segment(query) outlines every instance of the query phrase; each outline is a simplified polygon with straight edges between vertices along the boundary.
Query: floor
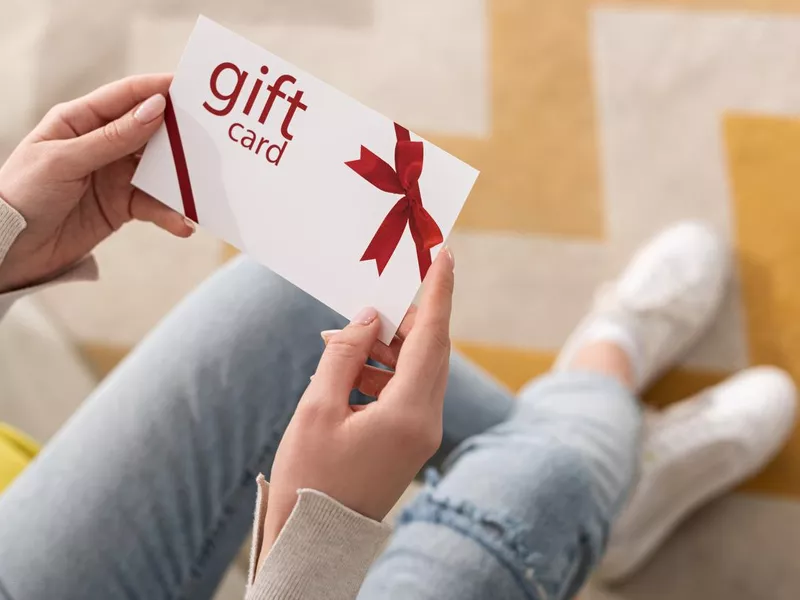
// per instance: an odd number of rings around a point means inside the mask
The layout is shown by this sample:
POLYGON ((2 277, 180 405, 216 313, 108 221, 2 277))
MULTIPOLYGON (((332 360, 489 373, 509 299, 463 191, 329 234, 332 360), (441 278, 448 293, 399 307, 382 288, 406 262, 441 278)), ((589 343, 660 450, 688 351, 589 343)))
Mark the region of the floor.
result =
MULTIPOLYGON (((800 381, 800 288, 798 284, 800 163, 800 0, 438 0, 342 0, 338 1, 222 0, 1 0, 0 52, 17 60, 0 62, 0 77, 15 93, 6 95, 0 121, 0 158, 50 106, 126 73, 173 69, 198 12, 213 17, 355 96, 479 168, 483 173, 451 240, 460 265, 453 329, 461 349, 514 389, 548 367, 561 343, 584 311, 597 284, 617 271, 637 244, 668 223, 685 218, 704 218, 725 234, 736 250, 737 281, 714 329, 680 369, 670 374, 649 397, 657 405, 674 401, 751 363, 774 363, 786 368, 800 381)), ((182 243, 143 225, 133 225, 97 250, 103 280, 52 289, 36 299, 34 311, 23 309, 0 329, 0 417, 22 426, 43 440, 67 417, 96 379, 101 377, 180 299, 231 254, 209 234, 182 243), (47 351, 47 371, 35 389, 22 388, 11 361, 47 351), (29 339, 41 339, 42 347, 29 348, 29 339)), ((800 576, 783 548, 800 546, 800 431, 779 459, 738 493, 700 512, 632 584, 612 593, 619 598, 795 598, 800 576)))

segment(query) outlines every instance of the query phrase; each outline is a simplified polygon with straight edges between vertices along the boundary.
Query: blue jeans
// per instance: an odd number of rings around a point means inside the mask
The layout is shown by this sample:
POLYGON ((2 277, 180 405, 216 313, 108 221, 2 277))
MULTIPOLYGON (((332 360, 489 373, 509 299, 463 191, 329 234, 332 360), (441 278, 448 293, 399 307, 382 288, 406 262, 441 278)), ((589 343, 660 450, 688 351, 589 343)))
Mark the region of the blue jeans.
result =
MULTIPOLYGON (((277 276, 244 258, 221 270, 180 305, 111 374, 46 447, 32 466, 0 497, 0 599, 9 600, 209 599, 252 525, 256 474, 268 475, 279 442, 323 349, 319 331, 343 326, 341 318, 277 276)), ((424 492, 405 512, 390 545, 369 574, 359 598, 453 598, 556 599, 572 597, 602 553, 609 524, 625 497, 633 476, 640 423, 637 401, 616 382, 594 374, 554 374, 530 384, 517 400, 455 355, 445 403, 443 455, 455 449, 444 466, 441 478, 432 475, 424 492)))

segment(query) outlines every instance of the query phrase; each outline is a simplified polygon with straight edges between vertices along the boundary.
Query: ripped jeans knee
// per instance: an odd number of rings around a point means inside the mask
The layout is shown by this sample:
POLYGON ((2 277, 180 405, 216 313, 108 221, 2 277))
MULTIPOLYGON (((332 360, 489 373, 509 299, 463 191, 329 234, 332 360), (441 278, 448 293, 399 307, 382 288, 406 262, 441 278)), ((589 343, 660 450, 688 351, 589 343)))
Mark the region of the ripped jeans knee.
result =
MULTIPOLYGON (((483 508, 474 500, 466 499, 440 487, 441 476, 432 468, 426 471, 426 486, 417 497, 402 513, 397 523, 398 531, 413 524, 426 523, 447 529, 480 546, 494 561, 485 562, 505 571, 505 576, 513 580, 518 589, 519 597, 534 600, 559 600, 573 597, 577 593, 599 557, 607 532, 607 523, 591 514, 591 501, 588 494, 583 508, 577 508, 574 501, 575 473, 570 474, 572 491, 565 490, 565 497, 572 497, 570 501, 559 504, 551 502, 558 494, 545 494, 547 505, 538 507, 532 514, 532 521, 522 521, 512 511, 495 508, 483 508), (564 527, 564 523, 573 523, 572 527, 564 527)), ((476 577, 478 573, 464 573, 464 577, 476 577)))

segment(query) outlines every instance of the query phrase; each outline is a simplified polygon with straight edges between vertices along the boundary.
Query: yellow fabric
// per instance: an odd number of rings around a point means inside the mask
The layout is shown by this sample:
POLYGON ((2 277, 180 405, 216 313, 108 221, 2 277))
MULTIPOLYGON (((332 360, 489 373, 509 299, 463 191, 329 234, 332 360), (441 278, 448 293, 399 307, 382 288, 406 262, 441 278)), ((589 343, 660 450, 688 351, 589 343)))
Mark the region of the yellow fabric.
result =
POLYGON ((38 444, 20 432, 6 424, 0 422, 0 493, 18 476, 37 454, 39 450, 38 444))

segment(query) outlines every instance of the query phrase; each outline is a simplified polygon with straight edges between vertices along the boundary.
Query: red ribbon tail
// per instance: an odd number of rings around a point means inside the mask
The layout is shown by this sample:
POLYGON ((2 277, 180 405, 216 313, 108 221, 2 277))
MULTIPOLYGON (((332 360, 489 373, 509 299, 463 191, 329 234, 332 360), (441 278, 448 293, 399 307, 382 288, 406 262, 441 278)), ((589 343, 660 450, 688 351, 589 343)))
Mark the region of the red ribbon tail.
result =
POLYGON ((435 220, 420 202, 412 203, 412 212, 411 219, 413 223, 411 228, 414 239, 417 246, 429 250, 444 242, 443 234, 435 220))
POLYGON ((409 226, 416 248, 421 280, 423 281, 432 263, 432 261, 430 249, 443 242, 443 237, 438 226, 426 210, 422 207, 418 205, 412 209, 412 216, 409 221, 409 226))
POLYGON ((176 169, 177 177, 184 210, 185 216, 195 222, 199 222, 189 174, 188 167, 178 125, 177 118, 171 98, 168 94, 166 98, 165 119, 165 123, 176 169))
POLYGON ((431 254, 430 250, 424 249, 417 247, 417 255, 420 273, 420 278, 423 282, 432 263, 431 254))
POLYGON ((395 129, 396 137, 399 142, 404 141, 410 141, 410 134, 409 130, 399 124, 395 123, 394 127, 395 129))
POLYGON ((397 202, 384 219, 360 260, 364 261, 375 260, 380 277, 392 256, 402 236, 409 219, 408 212, 407 200, 403 198, 397 202))

